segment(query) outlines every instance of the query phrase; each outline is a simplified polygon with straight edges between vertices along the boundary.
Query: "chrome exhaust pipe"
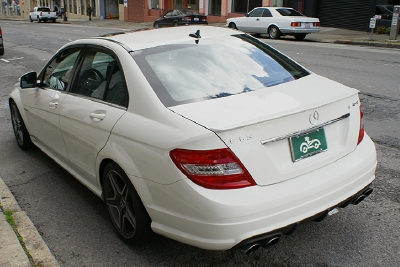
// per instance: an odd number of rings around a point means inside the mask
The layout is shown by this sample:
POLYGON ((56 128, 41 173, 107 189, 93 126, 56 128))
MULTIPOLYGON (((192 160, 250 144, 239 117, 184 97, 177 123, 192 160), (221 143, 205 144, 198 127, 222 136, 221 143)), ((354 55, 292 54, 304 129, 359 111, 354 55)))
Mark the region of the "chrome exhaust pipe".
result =
POLYGON ((355 200, 354 200, 353 204, 356 205, 357 205, 361 202, 366 198, 366 195, 361 195, 355 200))
POLYGON ((246 255, 248 255, 252 253, 260 248, 260 244, 256 243, 249 243, 251 244, 247 244, 240 247, 237 249, 246 255))
POLYGON ((373 192, 373 189, 372 188, 368 188, 363 194, 363 195, 368 196, 373 192))
POLYGON ((264 248, 266 248, 274 245, 278 243, 280 239, 280 236, 276 236, 262 240, 259 241, 261 246, 264 248))

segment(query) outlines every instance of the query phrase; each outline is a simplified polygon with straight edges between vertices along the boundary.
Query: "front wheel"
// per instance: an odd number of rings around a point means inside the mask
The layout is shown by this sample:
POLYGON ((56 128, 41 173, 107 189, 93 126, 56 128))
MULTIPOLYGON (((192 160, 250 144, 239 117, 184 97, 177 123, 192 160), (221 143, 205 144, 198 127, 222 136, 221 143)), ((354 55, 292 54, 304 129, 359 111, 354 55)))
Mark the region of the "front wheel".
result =
POLYGON ((294 39, 299 40, 304 40, 304 39, 306 36, 306 34, 298 34, 293 36, 296 38, 294 39))
POLYGON ((31 145, 32 143, 30 138, 29 133, 27 130, 21 115, 15 102, 11 102, 10 105, 11 118, 13 129, 13 131, 17 141, 19 147, 24 150, 28 149, 31 145))
POLYGON ((231 22, 232 23, 229 23, 228 27, 234 29, 238 30, 236 29, 238 29, 235 23, 231 22))
POLYGON ((32 22, 34 21, 32 19, 30 15, 29 17, 29 21, 32 22))
POLYGON ((159 23, 158 22, 154 22, 153 27, 154 28, 159 28, 159 23))
POLYGON ((105 167, 103 174, 103 194, 107 209, 113 225, 119 237, 125 242, 131 245, 139 245, 144 244, 150 241, 153 233, 150 227, 151 220, 139 196, 134 187, 125 173, 118 165, 112 162, 105 167))
POLYGON ((271 26, 268 31, 269 37, 272 39, 279 39, 281 34, 280 33, 279 29, 275 26, 271 26))

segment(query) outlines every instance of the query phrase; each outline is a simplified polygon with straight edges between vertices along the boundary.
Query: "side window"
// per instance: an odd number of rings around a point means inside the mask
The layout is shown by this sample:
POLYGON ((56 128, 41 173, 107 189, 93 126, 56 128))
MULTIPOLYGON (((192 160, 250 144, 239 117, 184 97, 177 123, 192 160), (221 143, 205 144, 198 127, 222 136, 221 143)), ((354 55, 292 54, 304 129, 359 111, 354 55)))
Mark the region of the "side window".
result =
POLYGON ((103 100, 108 102, 126 107, 128 103, 128 95, 124 85, 123 76, 117 61, 109 54, 105 52, 93 49, 86 54, 78 74, 73 92, 83 95, 103 100))
POLYGON ((71 73, 75 64, 77 58, 80 52, 81 48, 70 48, 59 53, 47 67, 44 72, 42 84, 46 87, 59 90, 66 90, 71 78, 71 73))
POLYGON ((265 17, 272 17, 272 16, 271 12, 267 9, 265 9, 262 16, 265 17))
POLYGON ((168 17, 172 16, 172 11, 170 11, 166 13, 165 16, 168 17))
POLYGON ((262 15, 263 9, 259 8, 260 9, 256 9, 252 11, 249 13, 249 17, 261 17, 262 15))

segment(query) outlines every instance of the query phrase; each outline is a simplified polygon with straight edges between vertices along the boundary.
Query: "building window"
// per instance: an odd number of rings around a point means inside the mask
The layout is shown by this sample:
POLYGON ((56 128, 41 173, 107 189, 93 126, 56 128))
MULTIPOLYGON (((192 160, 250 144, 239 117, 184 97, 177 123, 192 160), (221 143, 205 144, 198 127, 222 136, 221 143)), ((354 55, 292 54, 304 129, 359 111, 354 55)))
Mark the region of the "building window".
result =
POLYGON ((241 13, 247 13, 249 12, 256 7, 261 7, 262 5, 262 0, 232 0, 232 12, 241 13))
POLYGON ((209 14, 212 15, 221 15, 221 0, 209 0, 209 14))
POLYGON ((150 0, 150 8, 153 9, 159 9, 159 0, 150 0))

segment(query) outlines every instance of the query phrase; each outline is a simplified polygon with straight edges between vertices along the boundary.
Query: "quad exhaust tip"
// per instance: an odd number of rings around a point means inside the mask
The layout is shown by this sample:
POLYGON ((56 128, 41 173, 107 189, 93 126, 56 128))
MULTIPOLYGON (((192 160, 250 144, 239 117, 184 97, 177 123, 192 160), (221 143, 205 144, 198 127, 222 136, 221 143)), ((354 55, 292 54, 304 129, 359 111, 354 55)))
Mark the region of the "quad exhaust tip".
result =
POLYGON ((248 255, 254 252, 260 248, 261 247, 266 248, 274 245, 279 242, 280 236, 274 236, 274 237, 263 239, 244 245, 238 248, 238 250, 247 255, 248 255))

